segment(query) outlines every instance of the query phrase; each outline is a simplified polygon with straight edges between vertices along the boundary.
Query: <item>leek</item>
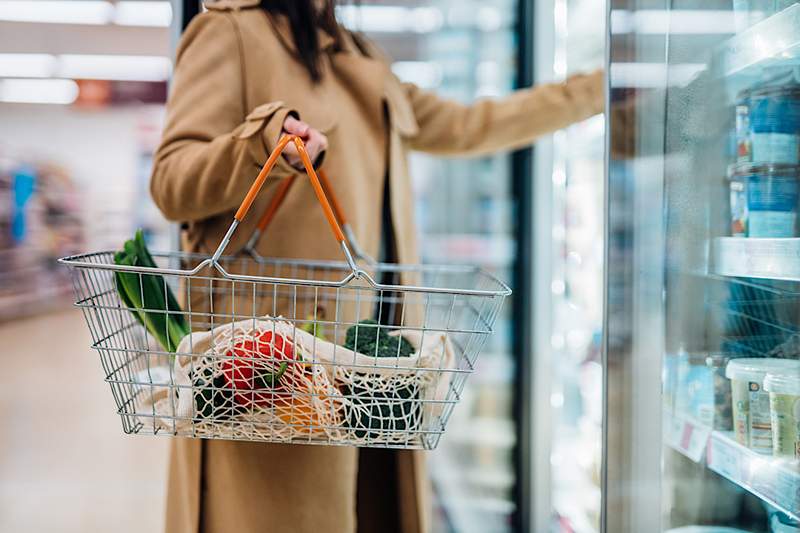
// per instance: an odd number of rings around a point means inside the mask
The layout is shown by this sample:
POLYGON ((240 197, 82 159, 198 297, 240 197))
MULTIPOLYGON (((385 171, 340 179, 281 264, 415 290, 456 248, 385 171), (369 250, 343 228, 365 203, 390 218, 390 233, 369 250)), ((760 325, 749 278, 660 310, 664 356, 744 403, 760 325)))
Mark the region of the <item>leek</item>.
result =
MULTIPOLYGON (((175 352, 180 342, 190 331, 189 327, 175 296, 161 275, 126 272, 116 272, 117 289, 121 300, 136 318, 159 342, 166 351, 175 352)), ((156 268, 155 263, 145 244, 142 232, 138 230, 134 238, 125 242, 123 250, 115 254, 114 260, 116 265, 156 268)))

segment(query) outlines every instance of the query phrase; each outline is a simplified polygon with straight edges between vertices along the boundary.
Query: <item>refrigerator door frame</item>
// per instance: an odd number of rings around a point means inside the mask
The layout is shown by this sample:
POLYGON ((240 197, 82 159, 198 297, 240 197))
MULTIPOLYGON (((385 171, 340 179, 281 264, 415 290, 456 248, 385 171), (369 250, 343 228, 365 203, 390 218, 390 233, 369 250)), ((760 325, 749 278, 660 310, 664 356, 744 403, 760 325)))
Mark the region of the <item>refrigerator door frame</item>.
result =
MULTIPOLYGON (((621 90, 616 85, 621 62, 615 62, 616 52, 636 52, 639 41, 637 34, 615 35, 611 1, 607 7, 607 46, 606 137, 604 278, 603 376, 603 446, 601 530, 610 533, 658 532, 662 530, 662 361, 664 346, 664 219, 663 214, 664 150, 666 99, 660 89, 650 92, 621 90), (634 158, 620 155, 619 150, 632 147, 634 158)), ((615 1, 612 8, 636 11, 638 0, 615 1)), ((666 89, 666 71, 663 79, 656 83, 666 89)), ((666 33, 663 58, 666 67, 666 33)), ((670 10, 666 0, 662 9, 670 10)), ((636 67, 627 63, 623 68, 636 67)))

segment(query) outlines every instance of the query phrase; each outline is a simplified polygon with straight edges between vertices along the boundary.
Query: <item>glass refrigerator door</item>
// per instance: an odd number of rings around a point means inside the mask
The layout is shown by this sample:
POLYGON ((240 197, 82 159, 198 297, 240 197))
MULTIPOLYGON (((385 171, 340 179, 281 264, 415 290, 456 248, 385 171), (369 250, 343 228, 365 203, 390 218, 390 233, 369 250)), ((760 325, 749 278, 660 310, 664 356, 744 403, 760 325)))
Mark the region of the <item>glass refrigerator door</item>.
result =
POLYGON ((797 214, 800 194, 800 6, 794 2, 750 0, 616 0, 610 8, 610 108, 608 126, 606 319, 604 346, 605 396, 603 530, 610 532, 800 532, 800 249, 797 214))
MULTIPOLYGON (((392 69, 400 79, 437 92, 440 96, 465 102, 508 94, 513 88, 515 69, 517 0, 373 0, 340 4, 339 15, 350 28, 364 32, 393 57, 392 69)), ((432 532, 506 532, 512 528, 512 515, 516 512, 514 451, 517 431, 512 409, 516 383, 515 361, 512 346, 514 328, 513 303, 508 302, 496 323, 495 332, 479 358, 474 373, 438 449, 428 455, 433 509, 432 532)), ((479 265, 505 280, 511 280, 515 266, 516 234, 510 158, 504 154, 476 159, 442 159, 415 153, 411 159, 422 260, 426 263, 479 265)))

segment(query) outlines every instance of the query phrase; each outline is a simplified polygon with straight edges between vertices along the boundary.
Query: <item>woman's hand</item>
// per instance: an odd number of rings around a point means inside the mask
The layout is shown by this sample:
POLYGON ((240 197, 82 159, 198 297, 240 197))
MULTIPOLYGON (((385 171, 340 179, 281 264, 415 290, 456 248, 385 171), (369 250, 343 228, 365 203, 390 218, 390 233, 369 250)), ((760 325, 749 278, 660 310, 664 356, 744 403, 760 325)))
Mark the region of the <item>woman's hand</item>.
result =
MULTIPOLYGON (((316 165, 321 162, 320 157, 327 148, 328 144, 327 137, 323 134, 306 123, 292 116, 287 116, 283 124, 283 133, 297 136, 304 142, 306 150, 312 162, 316 165)), ((282 154, 292 166, 298 169, 303 169, 303 164, 296 146, 290 142, 282 154)))

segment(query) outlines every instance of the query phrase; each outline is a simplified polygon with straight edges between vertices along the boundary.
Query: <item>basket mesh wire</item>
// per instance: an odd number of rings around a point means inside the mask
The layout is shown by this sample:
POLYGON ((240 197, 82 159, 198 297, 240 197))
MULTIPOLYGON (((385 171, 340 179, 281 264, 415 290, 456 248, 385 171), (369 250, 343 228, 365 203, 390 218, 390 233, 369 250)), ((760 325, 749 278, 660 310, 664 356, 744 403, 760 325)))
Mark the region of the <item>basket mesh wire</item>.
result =
POLYGON ((79 255, 62 261, 73 268, 77 305, 83 312, 126 433, 253 441, 404 448, 435 448, 498 313, 508 289, 494 277, 475 268, 419 266, 407 267, 380 265, 364 269, 372 278, 385 284, 376 286, 359 279, 337 284, 351 271, 345 263, 274 260, 250 256, 221 258, 218 263, 228 274, 264 277, 270 280, 230 279, 211 264, 194 273, 166 273, 166 267, 192 270, 206 257, 181 253, 157 255, 165 293, 169 285, 182 304, 182 313, 194 333, 183 339, 176 353, 166 352, 118 297, 112 252, 79 255), (385 334, 404 337, 414 347, 411 355, 401 355, 397 339, 397 353, 381 357, 356 344, 351 351, 343 347, 350 327, 378 338, 385 334))

